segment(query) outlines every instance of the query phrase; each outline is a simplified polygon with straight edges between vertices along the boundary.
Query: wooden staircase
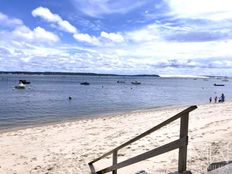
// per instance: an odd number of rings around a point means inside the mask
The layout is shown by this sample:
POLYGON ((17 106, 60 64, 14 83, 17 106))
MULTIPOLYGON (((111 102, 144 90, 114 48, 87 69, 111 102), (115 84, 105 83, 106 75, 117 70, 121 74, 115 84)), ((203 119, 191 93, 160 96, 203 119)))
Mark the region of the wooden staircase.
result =
POLYGON ((168 119, 154 127, 124 143, 120 145, 114 149, 106 153, 98 158, 93 160, 94 161, 89 162, 89 166, 92 174, 102 174, 110 172, 112 172, 112 174, 117 174, 117 170, 119 169, 142 161, 162 154, 179 148, 178 170, 178 173, 186 174, 190 174, 192 172, 186 171, 187 165, 187 155, 188 135, 189 113, 197 108, 197 106, 191 106, 183 111, 168 119), (119 163, 117 161, 118 155, 118 151, 124 147, 129 145, 134 142, 146 136, 151 133, 156 131, 161 128, 178 119, 180 119, 180 132, 179 139, 176 140, 164 145, 154 149, 146 152, 142 154, 138 155, 126 160, 119 163), (108 156, 112 154, 112 165, 106 168, 96 171, 93 164, 98 161, 108 156))

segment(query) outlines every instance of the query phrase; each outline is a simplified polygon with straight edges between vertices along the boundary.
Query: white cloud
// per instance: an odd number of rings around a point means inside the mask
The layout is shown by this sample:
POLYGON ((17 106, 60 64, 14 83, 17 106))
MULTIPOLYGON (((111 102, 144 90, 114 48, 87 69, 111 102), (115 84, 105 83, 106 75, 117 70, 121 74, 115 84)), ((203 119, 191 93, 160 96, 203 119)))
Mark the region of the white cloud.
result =
POLYGON ((125 37, 129 40, 136 42, 154 41, 156 41, 162 39, 160 38, 161 33, 160 26, 156 24, 152 24, 152 25, 145 26, 145 27, 140 29, 128 32, 127 32, 125 37))
POLYGON ((12 27, 16 26, 23 25, 23 23, 20 19, 12 18, 11 18, 4 14, 0 12, 0 27, 1 25, 6 26, 14 26, 12 27))
POLYGON ((28 28, 30 27, 25 26, 22 20, 15 18, 10 17, 2 13, 0 13, 0 25, 4 26, 2 27, 4 28, 0 29, 0 34, 1 40, 6 41, 13 41, 13 42, 17 41, 34 43, 38 43, 43 42, 44 44, 47 43, 57 42, 59 41, 59 37, 55 34, 51 32, 47 31, 43 28, 41 27, 37 27, 33 29, 28 28))
POLYGON ((68 22, 69 21, 64 20, 58 15, 53 13, 47 8, 41 7, 39 7, 37 8, 32 11, 32 15, 35 17, 40 17, 48 22, 50 22, 56 24, 60 30, 61 29, 63 31, 71 33, 76 33, 77 31, 76 27, 75 27, 68 22))
POLYGON ((61 21, 59 21, 58 24, 60 27, 62 29, 67 32, 72 33, 76 33, 77 31, 77 29, 67 21, 63 20, 61 21))
POLYGON ((13 36, 15 36, 17 38, 22 38, 28 40, 32 40, 34 38, 33 33, 29 28, 23 25, 23 26, 18 27, 13 30, 12 32, 13 36))
POLYGON ((82 42, 86 42, 90 44, 97 45, 100 43, 98 39, 95 37, 88 34, 81 33, 77 31, 76 27, 75 27, 67 21, 62 19, 58 14, 55 14, 51 12, 48 8, 40 7, 38 7, 32 11, 32 15, 35 17, 40 17, 48 22, 50 22, 53 24, 55 24, 55 26, 63 31, 74 34, 73 35, 73 38, 78 41, 82 42))
POLYGON ((13 37, 20 39, 26 40, 32 42, 48 42, 46 43, 53 42, 57 42, 59 41, 59 37, 53 33, 45 30, 45 29, 40 27, 36 27, 36 28, 32 30, 27 27, 23 25, 23 26, 18 27, 16 28, 12 31, 13 37))
POLYGON ((180 18, 185 18, 200 19, 219 20, 224 20, 231 19, 232 17, 232 1, 230 0, 165 0, 165 1, 169 6, 171 11, 170 14, 176 16, 180 18))
POLYGON ((62 19, 58 14, 55 14, 51 12, 48 8, 40 7, 38 7, 32 11, 32 15, 35 17, 40 17, 48 22, 50 22, 55 25, 62 30, 73 34, 73 38, 78 41, 82 42, 86 42, 90 44, 96 45, 100 45, 101 44, 101 40, 102 42, 106 42, 107 41, 103 41, 103 38, 117 43, 125 41, 122 35, 118 33, 113 33, 101 32, 99 37, 92 36, 88 34, 78 32, 76 28, 67 21, 62 19))
POLYGON ((100 33, 101 37, 102 37, 110 40, 114 42, 123 42, 124 40, 123 36, 121 34, 115 33, 108 33, 103 31, 102 33, 101 31, 101 35, 100 33))
POLYGON ((59 41, 59 37, 51 32, 49 32, 44 29, 40 27, 36 27, 33 31, 34 38, 40 40, 46 40, 44 41, 48 40, 54 42, 55 42, 59 41))
POLYGON ((56 22, 54 23, 61 21, 62 19, 59 15, 55 14, 54 14, 48 9, 43 7, 39 7, 37 8, 32 11, 32 15, 35 17, 40 17, 49 22, 56 22))
POLYGON ((99 41, 96 37, 88 35, 88 34, 77 33, 72 36, 78 41, 85 42, 95 45, 99 45, 99 41))

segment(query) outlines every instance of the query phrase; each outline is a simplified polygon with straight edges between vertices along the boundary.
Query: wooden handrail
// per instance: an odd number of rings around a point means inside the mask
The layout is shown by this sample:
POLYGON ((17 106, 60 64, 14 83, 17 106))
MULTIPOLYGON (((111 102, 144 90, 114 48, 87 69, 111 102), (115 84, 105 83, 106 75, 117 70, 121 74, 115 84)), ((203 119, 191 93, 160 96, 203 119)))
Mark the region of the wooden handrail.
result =
POLYGON ((117 147, 98 158, 88 163, 92 174, 103 174, 112 170, 113 174, 117 174, 117 169, 133 164, 152 157, 162 154, 175 149, 179 148, 179 160, 178 171, 181 172, 186 170, 187 153, 188 135, 188 129, 189 113, 197 108, 197 106, 191 106, 183 111, 168 119, 154 127, 137 136, 130 140, 117 147), (180 131, 180 139, 177 140, 170 143, 137 156, 117 164, 117 154, 119 150, 128 145, 140 139, 170 123, 178 119, 181 118, 180 131), (105 157, 111 155, 109 154, 113 154, 113 166, 106 168, 96 172, 94 168, 93 163, 94 163, 105 157), (184 141, 184 146, 183 144, 184 141))
POLYGON ((142 161, 148 159, 152 157, 157 156, 166 152, 166 151, 170 151, 186 145, 187 143, 187 138, 182 138, 184 139, 177 140, 160 147, 157 148, 149 151, 145 153, 139 155, 131 158, 129 159, 112 166, 104 169, 97 172, 97 174, 106 173, 116 169, 119 169, 126 166, 142 161))

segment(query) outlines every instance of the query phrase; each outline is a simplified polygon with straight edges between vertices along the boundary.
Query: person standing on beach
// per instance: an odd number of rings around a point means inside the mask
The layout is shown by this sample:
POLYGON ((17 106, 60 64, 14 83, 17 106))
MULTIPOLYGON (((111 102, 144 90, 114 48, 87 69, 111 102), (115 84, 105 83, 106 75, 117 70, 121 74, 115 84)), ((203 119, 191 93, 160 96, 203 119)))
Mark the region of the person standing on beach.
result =
POLYGON ((216 95, 214 99, 215 103, 217 103, 217 97, 216 95))
POLYGON ((209 98, 209 103, 213 102, 212 101, 212 97, 209 98))
POLYGON ((223 94, 222 92, 221 98, 221 102, 224 102, 225 100, 224 92, 223 94))

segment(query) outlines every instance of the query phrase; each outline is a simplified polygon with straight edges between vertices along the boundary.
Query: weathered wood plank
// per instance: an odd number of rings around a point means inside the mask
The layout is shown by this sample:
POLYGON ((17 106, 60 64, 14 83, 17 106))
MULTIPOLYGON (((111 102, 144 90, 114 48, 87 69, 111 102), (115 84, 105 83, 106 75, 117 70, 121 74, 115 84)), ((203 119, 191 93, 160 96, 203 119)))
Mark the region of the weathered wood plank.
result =
MULTIPOLYGON (((116 150, 114 153, 113 151, 113 165, 116 165, 117 163, 117 156, 118 154, 116 150)), ((117 170, 113 170, 112 173, 113 174, 117 174, 117 170)))
MULTIPOLYGON (((178 168, 178 172, 182 172, 186 171, 187 161, 187 143, 186 145, 179 148, 179 153, 178 168)), ((181 117, 180 124, 180 138, 187 137, 188 137, 188 129, 189 117, 189 113, 186 113, 186 116, 181 117)))
POLYGON ((187 143, 187 137, 182 137, 184 138, 179 139, 167 144, 157 148, 149 151, 145 153, 139 155, 131 158, 129 159, 112 166, 106 168, 102 170, 95 172, 98 174, 106 173, 111 171, 119 169, 132 164, 145 160, 152 157, 157 156, 164 153, 171 151, 180 147, 182 147, 186 145, 187 143))
POLYGON ((91 174, 96 174, 96 173, 95 169, 92 163, 87 164, 89 165, 91 172, 91 174))

